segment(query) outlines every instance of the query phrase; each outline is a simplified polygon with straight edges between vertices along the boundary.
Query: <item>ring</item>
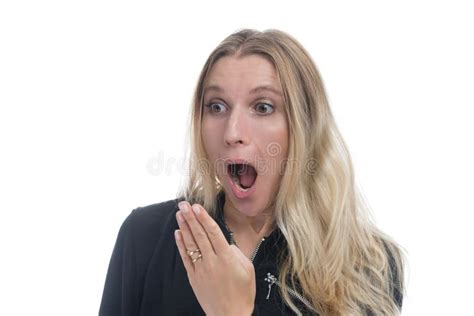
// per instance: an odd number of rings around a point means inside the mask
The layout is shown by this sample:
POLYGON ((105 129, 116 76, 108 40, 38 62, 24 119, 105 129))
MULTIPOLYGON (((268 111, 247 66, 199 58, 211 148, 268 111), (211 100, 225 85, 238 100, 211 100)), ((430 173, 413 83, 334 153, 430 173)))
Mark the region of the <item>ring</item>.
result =
POLYGON ((192 251, 191 251, 188 249, 187 248, 187 253, 190 258, 191 258, 192 262, 193 263, 200 259, 202 259, 202 255, 199 248, 196 249, 192 251), (192 258, 192 257, 194 253, 199 253, 197 257, 196 258, 192 258))
POLYGON ((192 263, 195 263, 198 259, 202 259, 202 254, 199 254, 198 257, 197 257, 193 259, 192 258, 192 263))
POLYGON ((188 255, 189 256, 191 257, 196 251, 196 253, 199 252, 200 254, 200 249, 197 249, 192 251, 188 250, 187 249, 188 255))

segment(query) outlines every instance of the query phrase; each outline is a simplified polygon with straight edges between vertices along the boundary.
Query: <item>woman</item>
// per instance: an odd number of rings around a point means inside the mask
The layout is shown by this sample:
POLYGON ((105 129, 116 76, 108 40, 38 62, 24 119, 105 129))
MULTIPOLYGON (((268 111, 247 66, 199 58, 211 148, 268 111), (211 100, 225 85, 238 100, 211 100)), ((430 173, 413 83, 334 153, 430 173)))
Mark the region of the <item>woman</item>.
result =
POLYGON ((294 38, 278 30, 259 31, 244 29, 228 36, 210 55, 199 77, 192 108, 190 174, 189 180, 177 199, 134 209, 121 227, 109 267, 99 315, 396 315, 401 311, 403 289, 403 257, 399 246, 374 226, 365 215, 366 208, 355 184, 350 156, 329 108, 322 81, 315 65, 306 51, 294 38))

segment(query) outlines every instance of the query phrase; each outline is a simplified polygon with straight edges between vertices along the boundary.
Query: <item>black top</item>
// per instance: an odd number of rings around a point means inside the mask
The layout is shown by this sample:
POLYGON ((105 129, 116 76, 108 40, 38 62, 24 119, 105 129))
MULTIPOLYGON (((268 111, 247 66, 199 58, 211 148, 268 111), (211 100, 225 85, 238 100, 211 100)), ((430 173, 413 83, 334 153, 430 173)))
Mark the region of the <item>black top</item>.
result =
MULTIPOLYGON (((197 315, 205 315, 196 298, 187 278, 187 274, 175 242, 174 231, 179 228, 175 215, 178 210, 178 203, 183 199, 175 199, 134 209, 122 224, 114 247, 107 274, 99 314, 101 316, 197 315)), ((292 311, 285 305, 276 287, 279 286, 278 277, 278 255, 286 251, 286 242, 278 227, 261 242, 254 255, 253 262, 255 268, 256 284, 255 308, 252 315, 295 315, 292 311)), ((227 229, 223 219, 223 210, 225 195, 222 190, 217 197, 216 220, 228 242, 231 243, 231 234, 227 229)), ((292 294, 295 302, 304 315, 318 315, 305 307, 305 298, 300 295, 298 289, 293 289, 292 294)), ((397 302, 401 307, 402 296, 396 296, 397 302)))

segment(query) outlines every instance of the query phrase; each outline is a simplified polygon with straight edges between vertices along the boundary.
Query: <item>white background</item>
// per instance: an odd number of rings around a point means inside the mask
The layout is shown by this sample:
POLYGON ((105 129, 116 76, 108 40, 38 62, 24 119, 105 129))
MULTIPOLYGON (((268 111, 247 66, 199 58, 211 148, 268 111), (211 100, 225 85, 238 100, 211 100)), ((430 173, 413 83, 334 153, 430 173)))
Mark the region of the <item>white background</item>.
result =
POLYGON ((0 296, 0 315, 96 315, 98 310, 109 260, 120 225, 133 208, 172 199, 185 174, 181 169, 184 156, 186 125, 193 91, 199 72, 211 50, 229 34, 240 28, 280 29, 294 36, 310 52, 322 75, 337 123, 351 151, 357 179, 369 202, 378 225, 406 248, 410 265, 407 277, 408 291, 404 301, 403 315, 472 315, 473 249, 473 134, 474 13, 466 1, 366 1, 288 2, 268 1, 196 2, 168 4, 148 1, 17 1, 0 2, 0 296))

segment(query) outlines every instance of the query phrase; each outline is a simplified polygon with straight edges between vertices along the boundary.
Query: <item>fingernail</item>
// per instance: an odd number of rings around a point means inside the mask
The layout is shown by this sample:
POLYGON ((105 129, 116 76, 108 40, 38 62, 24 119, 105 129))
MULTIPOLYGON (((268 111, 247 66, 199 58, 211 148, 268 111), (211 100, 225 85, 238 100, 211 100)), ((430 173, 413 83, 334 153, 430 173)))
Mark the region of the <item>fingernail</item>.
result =
POLYGON ((182 216, 178 211, 176 214, 177 220, 181 223, 185 222, 184 221, 183 217, 182 216))
POLYGON ((179 239, 180 241, 179 230, 175 230, 175 237, 178 241, 179 239))
POLYGON ((178 204, 178 205, 181 210, 185 213, 188 211, 187 204, 183 201, 178 204))
POLYGON ((194 210, 195 214, 199 214, 200 210, 198 206, 197 205, 193 205, 192 208, 194 210))

